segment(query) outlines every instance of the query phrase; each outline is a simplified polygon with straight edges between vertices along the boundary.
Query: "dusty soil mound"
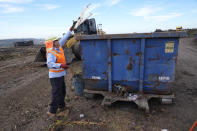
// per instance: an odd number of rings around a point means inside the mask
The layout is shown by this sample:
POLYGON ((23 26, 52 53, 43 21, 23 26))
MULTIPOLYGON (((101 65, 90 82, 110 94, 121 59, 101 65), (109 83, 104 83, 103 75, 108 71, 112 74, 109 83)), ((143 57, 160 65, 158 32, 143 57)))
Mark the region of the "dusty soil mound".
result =
POLYGON ((41 47, 39 46, 29 46, 27 47, 12 47, 2 48, 1 46, 0 51, 0 61, 4 61, 6 60, 13 59, 26 56, 34 55, 38 52, 36 51, 41 47))

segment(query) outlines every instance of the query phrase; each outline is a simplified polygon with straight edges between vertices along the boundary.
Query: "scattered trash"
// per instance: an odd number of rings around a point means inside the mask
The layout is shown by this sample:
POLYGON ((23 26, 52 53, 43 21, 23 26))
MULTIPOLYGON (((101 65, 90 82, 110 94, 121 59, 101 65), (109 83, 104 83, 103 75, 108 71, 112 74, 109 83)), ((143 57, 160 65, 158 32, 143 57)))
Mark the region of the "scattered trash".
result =
POLYGON ((80 118, 83 118, 84 116, 84 114, 80 114, 80 118))
POLYGON ((49 129, 52 130, 53 130, 60 126, 66 126, 81 125, 91 125, 98 126, 102 126, 107 125, 103 122, 97 122, 83 121, 66 121, 58 120, 57 122, 51 125, 50 125, 49 129))
POLYGON ((73 124, 82 125, 101 125, 99 126, 104 125, 106 125, 102 122, 97 123, 99 122, 94 122, 84 121, 72 121, 74 122, 70 122, 69 124, 73 124))
POLYGON ((130 100, 135 101, 138 97, 138 95, 130 93, 128 97, 126 97, 130 100))
POLYGON ((124 96, 125 97, 126 96, 127 98, 128 94, 127 91, 127 87, 115 84, 113 87, 113 91, 118 95, 120 96, 124 96))
POLYGON ((161 129, 161 131, 170 131, 167 129, 161 129))
POLYGON ((163 104, 172 104, 173 103, 173 99, 163 98, 161 100, 162 105, 163 104))

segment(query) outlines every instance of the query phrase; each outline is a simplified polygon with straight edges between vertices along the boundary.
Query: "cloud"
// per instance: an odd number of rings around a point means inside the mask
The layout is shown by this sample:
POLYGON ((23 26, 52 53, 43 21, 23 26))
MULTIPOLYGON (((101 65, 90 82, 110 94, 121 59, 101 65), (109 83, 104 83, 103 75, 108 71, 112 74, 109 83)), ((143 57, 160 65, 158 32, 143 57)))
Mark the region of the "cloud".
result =
POLYGON ((12 13, 23 12, 24 10, 24 8, 23 7, 13 6, 5 4, 4 5, 0 5, 0 9, 1 7, 2 9, 0 12, 3 13, 12 13))
POLYGON ((168 13, 170 14, 162 15, 148 16, 143 17, 146 19, 144 20, 151 21, 156 21, 161 22, 162 21, 166 21, 173 18, 178 17, 183 15, 179 13, 168 13))
POLYGON ((182 14, 174 12, 172 12, 162 15, 158 15, 156 14, 161 14, 161 11, 165 10, 161 8, 147 7, 149 6, 145 7, 144 7, 131 12, 129 13, 134 16, 142 17, 147 21, 158 21, 156 22, 166 21, 173 18, 181 16, 182 14))
POLYGON ((0 0, 0 3, 26 3, 34 1, 35 0, 0 0))
POLYGON ((197 9, 193 9, 192 11, 191 9, 191 13, 197 13, 197 9))
POLYGON ((97 12, 93 14, 92 17, 98 16, 102 14, 99 13, 97 12))
POLYGON ((24 11, 24 7, 20 7, 15 5, 16 4, 20 4, 32 2, 35 0, 0 0, 0 13, 12 13, 23 12, 24 11))
POLYGON ((142 17, 150 15, 158 11, 163 10, 160 8, 154 8, 148 7, 144 7, 135 11, 129 13, 135 16, 144 16, 142 17))
POLYGON ((109 6, 113 6, 121 2, 123 0, 105 0, 105 3, 109 6))
POLYGON ((88 12, 90 12, 101 6, 101 4, 99 3, 93 3, 93 5, 92 3, 88 9, 88 12))
POLYGON ((46 10, 51 10, 61 7, 59 5, 49 4, 38 4, 35 6, 38 6, 46 10))

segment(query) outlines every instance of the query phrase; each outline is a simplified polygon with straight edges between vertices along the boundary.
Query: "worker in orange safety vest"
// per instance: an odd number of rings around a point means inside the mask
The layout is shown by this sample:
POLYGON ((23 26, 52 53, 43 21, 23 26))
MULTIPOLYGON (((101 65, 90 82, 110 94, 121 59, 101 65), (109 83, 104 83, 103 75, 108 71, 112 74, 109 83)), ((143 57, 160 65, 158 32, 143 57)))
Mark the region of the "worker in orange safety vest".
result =
POLYGON ((63 48, 62 47, 68 38, 71 36, 73 28, 74 28, 75 24, 76 23, 74 23, 68 32, 60 39, 59 39, 56 37, 49 39, 45 42, 47 54, 47 65, 49 69, 49 75, 50 81, 52 88, 52 96, 50 106, 49 112, 48 110, 47 114, 51 117, 55 117, 56 115, 57 110, 63 111, 65 108, 65 101, 64 101, 66 94, 66 88, 64 80, 64 76, 66 75, 66 70, 68 67, 67 63, 66 65, 66 60, 64 54, 63 48))

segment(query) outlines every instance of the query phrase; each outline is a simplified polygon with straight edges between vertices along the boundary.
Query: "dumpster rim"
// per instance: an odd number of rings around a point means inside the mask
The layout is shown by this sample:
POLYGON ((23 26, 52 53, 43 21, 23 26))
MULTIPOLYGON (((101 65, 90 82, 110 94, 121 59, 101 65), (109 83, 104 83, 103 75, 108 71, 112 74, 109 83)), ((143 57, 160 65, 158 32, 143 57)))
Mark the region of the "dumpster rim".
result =
POLYGON ((186 37, 186 32, 184 31, 180 32, 161 32, 145 33, 135 33, 119 34, 105 34, 99 35, 101 34, 97 35, 99 34, 93 35, 84 35, 76 36, 76 39, 79 40, 97 40, 102 39, 100 40, 107 39, 105 40, 110 39, 116 39, 131 38, 175 38, 186 37))

